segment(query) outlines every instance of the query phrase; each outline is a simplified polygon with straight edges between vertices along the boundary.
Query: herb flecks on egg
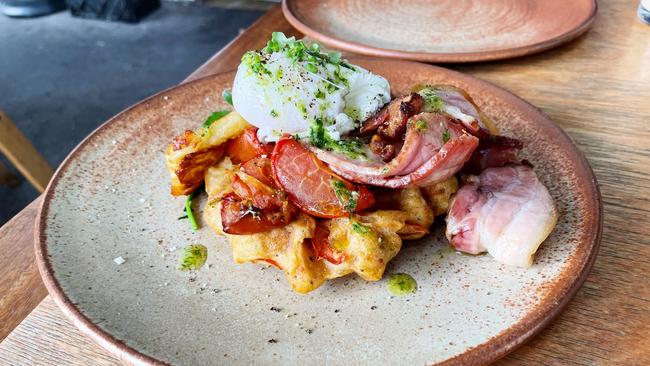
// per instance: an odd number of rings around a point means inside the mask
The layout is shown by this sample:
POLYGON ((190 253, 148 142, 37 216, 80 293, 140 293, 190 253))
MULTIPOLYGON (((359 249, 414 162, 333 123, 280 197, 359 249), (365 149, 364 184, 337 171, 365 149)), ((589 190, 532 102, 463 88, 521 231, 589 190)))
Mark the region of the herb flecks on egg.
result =
POLYGON ((275 32, 264 49, 247 52, 243 57, 236 76, 232 93, 234 107, 247 121, 258 128, 258 136, 262 142, 277 141, 281 135, 290 134, 316 146, 351 156, 360 157, 364 155, 358 142, 344 137, 359 126, 361 122, 378 112, 390 99, 390 87, 387 80, 347 61, 337 52, 326 52, 316 43, 309 43, 275 32))
POLYGON ((354 158, 365 157, 365 153, 362 147, 363 145, 359 139, 355 138, 342 138, 336 139, 332 137, 332 133, 329 132, 323 124, 322 119, 316 119, 310 128, 309 135, 310 143, 316 147, 340 153, 354 158))

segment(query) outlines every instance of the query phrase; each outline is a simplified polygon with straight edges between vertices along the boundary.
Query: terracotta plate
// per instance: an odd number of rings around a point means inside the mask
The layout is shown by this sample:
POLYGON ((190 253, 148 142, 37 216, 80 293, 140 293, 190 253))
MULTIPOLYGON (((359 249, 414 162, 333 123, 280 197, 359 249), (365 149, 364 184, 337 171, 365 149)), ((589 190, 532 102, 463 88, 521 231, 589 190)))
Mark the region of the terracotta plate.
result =
POLYGON ((449 250, 442 232, 442 219, 427 239, 407 244, 387 269, 387 274, 404 271, 415 277, 420 289, 411 297, 391 297, 384 280, 370 284, 353 275, 332 281, 306 296, 293 293, 280 271, 251 264, 234 265, 228 244, 205 227, 194 233, 186 220, 178 220, 185 200, 169 195, 169 178, 163 163, 163 151, 174 135, 197 126, 213 111, 227 108, 219 93, 232 85, 233 73, 216 75, 167 90, 117 115, 87 138, 62 164, 47 190, 36 229, 36 248, 38 263, 47 288, 64 312, 86 333, 110 351, 134 363, 209 364, 367 364, 381 359, 382 364, 480 364, 499 358, 537 333, 567 304, 586 277, 596 255, 601 229, 601 206, 597 185, 587 161, 561 129, 533 106, 502 89, 478 79, 433 66, 407 62, 355 59, 351 60, 390 79, 394 93, 404 92, 417 83, 450 83, 466 89, 504 132, 526 142, 525 155, 553 195, 561 214, 557 227, 538 253, 534 266, 528 269, 506 267, 485 256, 461 255, 449 250), (181 247, 200 242, 209 248, 208 264, 194 274, 177 270, 181 247), (113 259, 121 256, 127 261, 119 266, 113 259))
POLYGON ((481 1, 469 0, 438 1, 424 0, 283 0, 283 13, 291 24, 306 35, 336 48, 360 54, 432 62, 469 62, 502 59, 534 53, 549 49, 576 38, 587 30, 595 17, 597 5, 595 0, 532 0, 528 1, 514 0, 481 1))

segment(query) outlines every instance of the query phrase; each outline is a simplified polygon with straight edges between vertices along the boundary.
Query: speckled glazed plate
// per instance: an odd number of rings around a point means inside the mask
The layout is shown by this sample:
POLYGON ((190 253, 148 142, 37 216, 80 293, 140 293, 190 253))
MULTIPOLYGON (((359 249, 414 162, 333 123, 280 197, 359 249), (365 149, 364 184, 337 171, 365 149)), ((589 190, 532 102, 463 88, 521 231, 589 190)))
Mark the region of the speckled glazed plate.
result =
POLYGON ((540 52, 567 42, 583 34, 593 22, 597 7, 595 0, 480 0, 445 0, 439 1, 419 0, 283 0, 283 13, 291 24, 306 35, 338 49, 367 55, 433 62, 469 62, 502 59, 540 52))
POLYGON ((163 162, 163 151, 174 135, 197 126, 213 111, 228 107, 219 94, 231 85, 234 73, 216 75, 167 90, 117 115, 80 144, 61 166, 46 191, 36 230, 36 250, 39 267, 46 285, 56 302, 80 329, 116 355, 136 364, 206 365, 211 364, 447 364, 458 365, 483 364, 498 359, 537 333, 565 306, 583 282, 595 258, 600 237, 602 213, 597 185, 587 161, 561 129, 530 104, 491 84, 446 69, 409 62, 356 59, 352 61, 388 78, 396 95, 419 83, 450 83, 466 89, 504 132, 526 142, 525 154, 554 198, 561 214, 557 227, 541 248, 531 269, 502 266, 487 256, 460 255, 450 250, 443 235, 443 223, 440 219, 432 234, 423 240, 408 243, 387 268, 387 274, 406 271, 418 281, 418 291, 410 297, 391 297, 385 280, 371 283, 352 275, 329 282, 307 295, 294 294, 281 271, 250 264, 235 265, 227 242, 205 227, 194 233, 186 220, 178 221, 185 200, 169 195, 169 178, 163 162), (180 247, 199 242, 209 247, 208 264, 194 274, 177 270, 180 247), (119 266, 113 260, 120 255, 127 261, 119 266))

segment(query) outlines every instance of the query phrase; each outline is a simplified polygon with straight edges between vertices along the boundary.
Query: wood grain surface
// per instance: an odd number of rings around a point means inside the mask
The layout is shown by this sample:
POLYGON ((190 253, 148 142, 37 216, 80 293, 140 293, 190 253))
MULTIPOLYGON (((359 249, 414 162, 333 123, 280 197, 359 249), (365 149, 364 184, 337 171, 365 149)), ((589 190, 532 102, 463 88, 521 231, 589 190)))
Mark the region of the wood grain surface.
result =
POLYGON ((65 315, 61 312, 52 298, 48 296, 29 316, 28 321, 23 322, 15 331, 0 344, 1 349, 0 364, 16 365, 119 365, 124 363, 97 346, 95 342, 78 331, 65 315))
MULTIPOLYGON (((497 363, 505 365, 650 365, 650 287, 646 284, 650 266, 650 160, 650 29, 635 18, 636 1, 599 1, 599 13, 592 29, 584 36, 564 46, 542 54, 507 61, 465 65, 452 65, 451 68, 485 79, 506 88, 540 108, 562 127, 585 153, 598 178, 604 202, 605 221, 600 254, 586 283, 564 312, 535 339, 497 363)), ((0 364, 19 365, 89 365, 122 364, 118 360, 93 344, 66 319, 47 297, 0 345, 0 364)), ((16 279, 35 269, 27 263, 32 259, 32 228, 36 208, 33 203, 0 230, 0 331, 8 319, 15 322, 31 310, 43 291, 42 285, 16 279), (13 288, 9 296, 5 302, 5 288, 13 288), (7 256, 4 248, 16 254, 7 256), (16 284, 7 286, 7 280, 16 284)), ((191 78, 235 68, 243 51, 262 45, 272 30, 291 30, 276 7, 193 74, 191 78)))
POLYGON ((0 229, 0 341, 6 337, 43 299, 47 294, 36 265, 33 244, 33 236, 34 220, 41 202, 40 196, 0 229))

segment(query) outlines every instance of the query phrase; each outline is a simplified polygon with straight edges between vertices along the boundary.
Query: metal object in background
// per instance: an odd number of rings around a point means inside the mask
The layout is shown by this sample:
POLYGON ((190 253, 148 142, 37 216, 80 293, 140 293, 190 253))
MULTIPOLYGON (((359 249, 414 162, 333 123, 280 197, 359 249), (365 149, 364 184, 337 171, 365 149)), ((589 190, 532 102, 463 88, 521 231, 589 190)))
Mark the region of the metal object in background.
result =
POLYGON ((645 23, 650 25, 650 0, 641 0, 638 9, 637 14, 640 19, 645 23))
POLYGON ((10 17, 35 17, 54 13, 62 10, 66 8, 65 0, 0 0, 0 12, 10 17))

